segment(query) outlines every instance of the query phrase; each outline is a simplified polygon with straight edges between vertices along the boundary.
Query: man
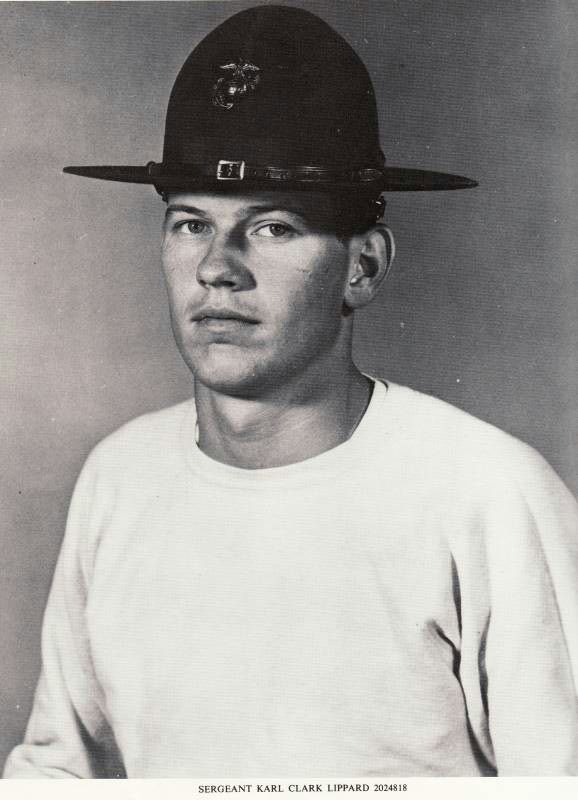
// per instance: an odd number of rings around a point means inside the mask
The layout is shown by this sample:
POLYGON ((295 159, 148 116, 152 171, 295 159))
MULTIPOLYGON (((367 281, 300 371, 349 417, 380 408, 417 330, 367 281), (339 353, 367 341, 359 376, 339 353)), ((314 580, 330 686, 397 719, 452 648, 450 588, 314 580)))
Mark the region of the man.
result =
POLYGON ((541 458, 528 447, 440 401, 359 373, 351 357, 353 313, 373 299, 394 255, 393 237, 381 220, 383 191, 466 188, 474 182, 457 176, 386 167, 380 150, 373 92, 366 70, 348 44, 316 17, 296 9, 263 6, 234 16, 210 34, 191 54, 175 83, 168 108, 163 161, 142 167, 71 167, 67 171, 86 176, 153 184, 167 201, 162 257, 176 342, 195 379, 195 400, 135 420, 96 447, 79 479, 44 621, 43 669, 25 742, 10 755, 6 777, 226 777, 445 775, 578 775, 577 511, 575 501, 541 458))

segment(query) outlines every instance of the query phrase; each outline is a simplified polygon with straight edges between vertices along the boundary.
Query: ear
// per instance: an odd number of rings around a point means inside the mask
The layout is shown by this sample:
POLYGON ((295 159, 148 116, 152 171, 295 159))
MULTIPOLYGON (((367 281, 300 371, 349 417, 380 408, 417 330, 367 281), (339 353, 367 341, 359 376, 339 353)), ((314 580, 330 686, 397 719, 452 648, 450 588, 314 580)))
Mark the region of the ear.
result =
POLYGON ((378 223, 356 240, 357 246, 352 247, 352 259, 344 299, 347 306, 351 309, 363 307, 373 300, 389 271, 395 255, 395 242, 392 232, 386 225, 378 223))

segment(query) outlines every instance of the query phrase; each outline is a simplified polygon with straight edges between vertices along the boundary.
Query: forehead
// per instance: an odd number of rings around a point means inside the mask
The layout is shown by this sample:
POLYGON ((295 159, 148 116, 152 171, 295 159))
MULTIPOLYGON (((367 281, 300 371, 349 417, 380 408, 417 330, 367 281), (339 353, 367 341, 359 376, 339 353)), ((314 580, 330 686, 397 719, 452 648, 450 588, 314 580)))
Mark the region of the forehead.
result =
POLYGON ((200 211, 209 216, 217 218, 245 218, 267 211, 277 210, 299 215, 311 222, 320 224, 330 222, 335 211, 336 203, 332 196, 321 192, 297 191, 292 192, 282 191, 261 191, 239 194, 181 191, 167 193, 167 211, 177 210, 184 211, 189 208, 200 211))

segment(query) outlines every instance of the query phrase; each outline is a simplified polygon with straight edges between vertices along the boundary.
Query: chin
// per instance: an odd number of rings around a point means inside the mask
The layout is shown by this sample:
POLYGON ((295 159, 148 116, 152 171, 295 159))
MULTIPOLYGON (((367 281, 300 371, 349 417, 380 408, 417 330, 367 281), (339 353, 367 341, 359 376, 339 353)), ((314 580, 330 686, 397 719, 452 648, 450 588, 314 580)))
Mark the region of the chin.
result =
POLYGON ((211 347, 209 352, 198 353, 180 352, 197 382, 201 383, 206 388, 219 393, 234 396, 254 397, 263 393, 270 382, 263 372, 262 365, 255 360, 244 357, 241 348, 225 345, 219 345, 217 351, 216 346, 211 347))

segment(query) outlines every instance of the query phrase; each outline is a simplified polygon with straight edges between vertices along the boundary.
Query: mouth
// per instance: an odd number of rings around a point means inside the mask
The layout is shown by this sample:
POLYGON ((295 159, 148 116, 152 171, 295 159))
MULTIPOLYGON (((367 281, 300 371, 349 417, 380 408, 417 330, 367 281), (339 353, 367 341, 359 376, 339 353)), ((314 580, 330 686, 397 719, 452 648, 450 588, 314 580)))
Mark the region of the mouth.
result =
POLYGON ((214 308, 209 307, 198 310, 191 317, 191 321, 203 324, 207 324, 213 322, 237 322, 249 324, 258 324, 258 320, 244 313, 229 309, 223 308, 214 308))

